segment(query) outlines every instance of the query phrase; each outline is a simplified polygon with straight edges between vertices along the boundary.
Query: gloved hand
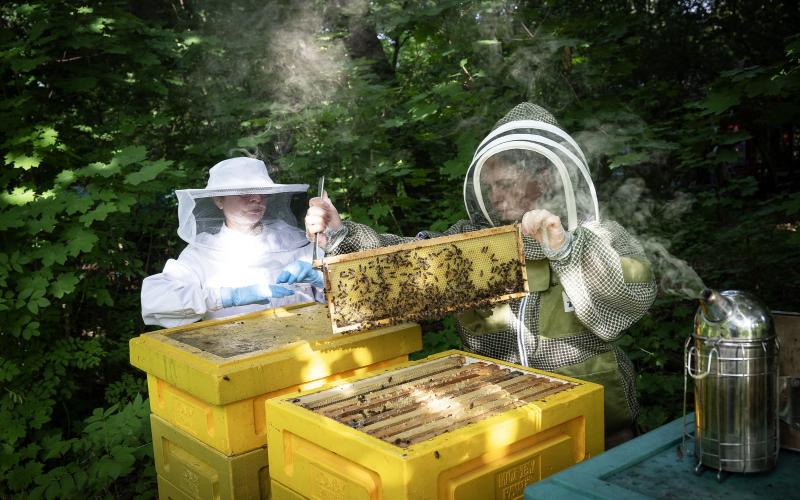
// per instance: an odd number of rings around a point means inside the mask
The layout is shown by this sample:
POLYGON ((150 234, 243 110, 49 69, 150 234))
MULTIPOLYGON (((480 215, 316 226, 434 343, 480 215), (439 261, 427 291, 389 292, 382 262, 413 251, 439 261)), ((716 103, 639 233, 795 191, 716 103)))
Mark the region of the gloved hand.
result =
POLYGON ((269 298, 280 298, 293 295, 294 291, 275 285, 257 284, 255 285, 240 287, 222 287, 220 290, 220 296, 223 308, 253 304, 266 304, 270 302, 269 298))
POLYGON ((542 244, 545 249, 553 251, 561 249, 567 243, 567 234, 562 225, 559 217, 544 209, 535 209, 525 213, 521 222, 521 228, 524 235, 530 236, 542 244))
POLYGON ((317 288, 323 288, 324 284, 323 275, 321 271, 314 269, 309 262, 299 260, 292 263, 281 272, 277 278, 276 283, 287 283, 291 284, 298 283, 308 283, 317 288))
POLYGON ((326 248, 328 243, 326 234, 327 230, 337 231, 342 226, 342 222, 337 210, 328 197, 325 191, 322 196, 313 198, 309 202, 309 208, 306 215, 305 220, 306 231, 309 241, 314 241, 314 234, 319 233, 318 242, 323 249, 326 248))

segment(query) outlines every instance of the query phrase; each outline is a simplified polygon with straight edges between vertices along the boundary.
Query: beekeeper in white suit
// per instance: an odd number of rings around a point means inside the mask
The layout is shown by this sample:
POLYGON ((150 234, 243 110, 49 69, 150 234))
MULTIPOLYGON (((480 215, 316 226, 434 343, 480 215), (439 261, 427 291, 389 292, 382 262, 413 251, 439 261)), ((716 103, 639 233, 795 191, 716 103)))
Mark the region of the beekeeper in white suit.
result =
POLYGON ((145 278, 141 291, 142 315, 145 324, 173 327, 205 319, 217 318, 318 299, 322 300, 322 274, 311 267, 312 246, 296 223, 297 219, 289 209, 292 196, 308 191, 306 184, 275 184, 270 177, 263 161, 252 158, 241 157, 224 160, 211 168, 206 189, 177 190, 179 227, 178 235, 188 244, 177 259, 169 259, 161 273, 145 278), (294 286, 282 286, 276 283, 289 283, 294 286))

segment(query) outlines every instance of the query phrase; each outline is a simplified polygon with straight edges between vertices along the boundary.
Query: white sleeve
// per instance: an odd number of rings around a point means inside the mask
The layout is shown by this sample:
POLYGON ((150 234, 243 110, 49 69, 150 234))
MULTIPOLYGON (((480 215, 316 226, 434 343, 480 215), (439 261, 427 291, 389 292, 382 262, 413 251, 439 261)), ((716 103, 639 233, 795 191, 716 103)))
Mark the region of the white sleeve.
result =
POLYGON ((221 309, 221 301, 218 289, 204 287, 200 277, 193 269, 177 260, 169 259, 166 264, 162 273, 150 276, 144 279, 141 292, 142 316, 145 324, 172 327, 188 324, 202 319, 207 311, 221 309))

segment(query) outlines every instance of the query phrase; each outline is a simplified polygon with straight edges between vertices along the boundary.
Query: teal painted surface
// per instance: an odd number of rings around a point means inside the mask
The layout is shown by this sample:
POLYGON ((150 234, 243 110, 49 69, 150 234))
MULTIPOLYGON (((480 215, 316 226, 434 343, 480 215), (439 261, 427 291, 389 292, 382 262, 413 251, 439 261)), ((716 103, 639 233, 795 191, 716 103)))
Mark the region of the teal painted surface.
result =
MULTIPOLYGON (((687 440, 688 453, 684 457, 679 451, 681 440, 681 418, 587 461, 527 487, 524 492, 524 500, 545 499, 571 499, 590 498, 595 499, 692 498, 736 500, 741 499, 782 499, 800 498, 800 453, 781 449, 776 468, 769 472, 753 474, 723 474, 723 481, 718 483, 716 470, 706 470, 700 475, 694 474, 695 460, 691 452, 692 442, 687 440)), ((687 428, 693 429, 693 415, 689 415, 686 422, 687 428)))

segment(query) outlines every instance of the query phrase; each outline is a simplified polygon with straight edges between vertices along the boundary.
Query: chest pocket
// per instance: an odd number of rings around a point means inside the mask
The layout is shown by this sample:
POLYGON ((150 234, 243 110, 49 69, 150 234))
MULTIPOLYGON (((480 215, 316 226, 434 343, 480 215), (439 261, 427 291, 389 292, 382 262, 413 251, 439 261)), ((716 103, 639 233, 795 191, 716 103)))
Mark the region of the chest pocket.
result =
POLYGON ((562 286, 551 272, 549 262, 545 259, 528 262, 526 266, 529 286, 529 291, 540 293, 539 329, 540 335, 547 338, 558 338, 573 335, 584 331, 585 327, 580 323, 571 305, 565 295, 562 286))
POLYGON ((475 309, 456 314, 456 316, 462 327, 472 335, 478 336, 501 332, 509 329, 509 319, 512 314, 509 303, 504 303, 489 309, 475 309))

